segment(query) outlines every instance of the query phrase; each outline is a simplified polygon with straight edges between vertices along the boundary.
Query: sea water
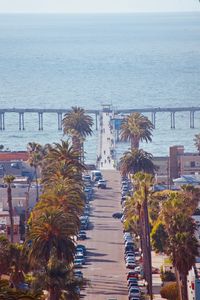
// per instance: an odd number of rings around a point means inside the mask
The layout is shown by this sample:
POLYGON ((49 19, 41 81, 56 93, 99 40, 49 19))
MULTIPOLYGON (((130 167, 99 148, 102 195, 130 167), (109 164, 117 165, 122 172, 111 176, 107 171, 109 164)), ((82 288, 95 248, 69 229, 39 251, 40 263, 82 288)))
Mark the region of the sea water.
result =
MULTIPOLYGON (((158 13, 156 14, 126 14, 64 15, 0 15, 0 108, 69 108, 76 105, 92 109, 101 109, 101 105, 105 103, 112 104, 114 108, 174 107, 195 106, 200 106, 200 13, 158 13)), ((0 133, 0 143, 12 150, 24 150, 29 141, 36 141, 43 144, 58 141, 63 137, 62 133, 57 131, 57 115, 44 114, 44 131, 38 131, 38 116, 34 114, 25 114, 25 131, 18 131, 18 114, 6 114, 6 130, 0 133)), ((170 130, 170 114, 166 113, 156 115, 156 128, 153 134, 153 143, 140 145, 146 150, 156 155, 167 155, 170 145, 180 144, 185 146, 186 151, 195 151, 193 139, 195 134, 200 132, 200 112, 196 112, 195 117, 195 129, 189 129, 189 113, 176 113, 176 130, 170 130)), ((97 139, 98 135, 94 127, 94 135, 88 139, 85 146, 87 162, 95 162, 97 153, 97 139)), ((128 148, 129 144, 119 144, 117 148, 119 156, 128 148)))

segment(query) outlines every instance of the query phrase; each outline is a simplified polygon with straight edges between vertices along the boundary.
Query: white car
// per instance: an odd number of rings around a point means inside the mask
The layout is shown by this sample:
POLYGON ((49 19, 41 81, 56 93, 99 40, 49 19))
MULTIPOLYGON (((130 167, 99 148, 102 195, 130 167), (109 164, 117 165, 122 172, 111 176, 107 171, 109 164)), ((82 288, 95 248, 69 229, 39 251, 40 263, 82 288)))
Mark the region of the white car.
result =
POLYGON ((97 187, 99 188, 106 189, 107 184, 106 181, 107 180, 101 179, 98 181, 97 187))
POLYGON ((131 261, 127 261, 126 264, 126 268, 133 269, 137 266, 136 265, 135 262, 131 261))

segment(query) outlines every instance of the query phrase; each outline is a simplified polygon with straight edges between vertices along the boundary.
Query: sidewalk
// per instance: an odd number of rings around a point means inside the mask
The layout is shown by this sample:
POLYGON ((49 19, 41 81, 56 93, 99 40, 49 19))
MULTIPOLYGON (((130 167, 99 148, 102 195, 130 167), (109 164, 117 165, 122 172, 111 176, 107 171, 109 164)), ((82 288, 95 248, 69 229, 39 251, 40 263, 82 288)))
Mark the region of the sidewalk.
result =
MULTIPOLYGON (((160 274, 153 274, 153 289, 154 299, 159 300, 165 300, 165 299, 161 297, 160 292, 161 287, 162 283, 160 276, 160 274)), ((156 254, 156 253, 152 251, 152 266, 159 269, 159 271, 164 262, 164 259, 166 256, 160 254, 156 254)))

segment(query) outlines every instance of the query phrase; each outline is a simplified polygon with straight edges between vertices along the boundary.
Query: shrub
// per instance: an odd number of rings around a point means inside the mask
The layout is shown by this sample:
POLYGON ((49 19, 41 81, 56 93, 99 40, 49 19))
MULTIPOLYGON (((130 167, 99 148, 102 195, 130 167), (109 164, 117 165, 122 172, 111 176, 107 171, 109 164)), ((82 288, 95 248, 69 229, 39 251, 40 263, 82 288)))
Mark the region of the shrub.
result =
POLYGON ((167 282, 176 281, 176 278, 174 273, 170 271, 164 271, 166 272, 161 272, 161 279, 163 282, 167 282))
POLYGON ((165 298, 169 300, 179 300, 178 294, 178 290, 177 283, 175 282, 171 283, 169 283, 165 285, 165 286, 161 288, 160 293, 161 297, 165 298))

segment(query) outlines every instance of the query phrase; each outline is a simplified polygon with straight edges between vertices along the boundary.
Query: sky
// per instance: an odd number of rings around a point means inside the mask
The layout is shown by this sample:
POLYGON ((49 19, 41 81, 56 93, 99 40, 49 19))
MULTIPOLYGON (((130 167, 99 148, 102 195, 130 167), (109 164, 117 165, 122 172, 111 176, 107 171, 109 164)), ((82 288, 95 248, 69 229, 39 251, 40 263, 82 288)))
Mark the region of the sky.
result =
POLYGON ((199 0, 0 0, 0 13, 15 13, 20 12, 27 13, 25 12, 34 13, 100 13, 111 12, 115 13, 134 12, 158 12, 162 11, 166 12, 171 11, 200 11, 200 4, 199 0))

